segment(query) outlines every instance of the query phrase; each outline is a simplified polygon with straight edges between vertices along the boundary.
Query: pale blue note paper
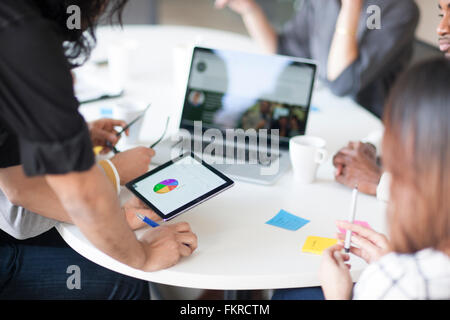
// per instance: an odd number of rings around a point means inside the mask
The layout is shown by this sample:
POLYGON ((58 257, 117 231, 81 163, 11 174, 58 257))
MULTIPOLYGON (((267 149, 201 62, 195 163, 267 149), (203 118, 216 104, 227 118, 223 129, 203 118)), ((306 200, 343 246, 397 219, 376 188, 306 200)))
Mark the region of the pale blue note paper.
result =
POLYGON ((284 210, 280 210, 278 214, 268 221, 265 223, 267 224, 282 228, 289 230, 295 231, 299 229, 311 221, 299 217, 289 213, 284 210))

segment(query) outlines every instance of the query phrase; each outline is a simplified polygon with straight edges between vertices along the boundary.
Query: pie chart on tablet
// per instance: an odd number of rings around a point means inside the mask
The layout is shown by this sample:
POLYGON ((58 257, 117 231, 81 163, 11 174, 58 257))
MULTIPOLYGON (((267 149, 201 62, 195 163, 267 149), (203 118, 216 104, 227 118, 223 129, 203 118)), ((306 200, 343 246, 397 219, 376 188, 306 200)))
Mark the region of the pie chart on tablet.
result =
POLYGON ((177 188, 178 184, 179 184, 177 180, 173 179, 169 179, 162 181, 155 185, 153 189, 154 192, 160 194, 165 194, 177 188))

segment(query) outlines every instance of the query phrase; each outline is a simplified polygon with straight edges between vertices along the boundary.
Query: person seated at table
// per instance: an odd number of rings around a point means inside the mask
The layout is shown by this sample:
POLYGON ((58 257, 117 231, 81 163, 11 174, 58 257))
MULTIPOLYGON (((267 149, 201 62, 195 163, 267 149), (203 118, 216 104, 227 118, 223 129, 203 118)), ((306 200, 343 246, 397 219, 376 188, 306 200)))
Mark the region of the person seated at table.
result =
MULTIPOLYGON (((382 132, 374 132, 371 136, 360 142, 352 141, 348 145, 337 152, 333 159, 333 163, 336 169, 335 174, 336 181, 344 185, 352 188, 357 184, 361 192, 371 195, 375 195, 380 199, 384 201, 388 200, 390 178, 389 173, 383 171, 382 164, 379 160, 379 155, 382 151, 379 145, 383 134, 382 132)), ((440 49, 445 56, 450 59, 450 0, 438 0, 441 20, 437 28, 437 34, 439 38, 440 49)))
POLYGON ((413 0, 386 1, 380 0, 367 1, 363 0, 304 0, 301 7, 280 33, 276 32, 255 0, 216 0, 216 7, 221 8, 228 6, 241 15, 249 33, 261 46, 267 52, 314 59, 319 62, 319 78, 338 96, 348 95, 354 98, 358 103, 377 116, 382 117, 384 101, 392 84, 397 76, 408 64, 412 56, 414 36, 419 17, 419 11, 413 0), (371 22, 379 12, 381 26, 371 27, 371 22))
MULTIPOLYGON (((442 58, 438 58, 416 65, 400 77, 389 98, 384 118, 385 130, 383 141, 383 162, 392 177, 387 214, 389 238, 371 229, 343 221, 336 221, 337 226, 353 232, 350 252, 370 263, 354 287, 347 262, 350 258, 348 254, 342 252, 343 247, 340 243, 326 250, 323 254, 319 275, 323 294, 326 299, 450 299, 450 200, 448 196, 450 176, 450 122, 449 111, 450 91, 448 87, 450 79, 450 61, 442 58)), ((278 297, 295 299, 302 290, 283 290, 278 297)), ((343 240, 346 234, 339 234, 338 239, 343 240)), ((315 295, 322 294, 316 290, 315 295)))
POLYGON ((116 138, 112 128, 116 123, 110 120, 102 120, 88 126, 78 111, 79 104, 75 96, 70 69, 88 57, 93 44, 92 38, 99 16, 110 8, 112 14, 121 12, 127 0, 75 0, 70 3, 79 7, 81 11, 80 28, 67 29, 67 3, 63 1, 29 0, 2 0, 0 4, 0 40, 3 45, 0 55, 0 211, 0 246, 0 299, 149 299, 148 282, 110 271, 84 258, 67 245, 48 219, 49 224, 35 225, 41 222, 38 216, 74 223, 92 244, 103 253, 131 267, 146 271, 160 270, 176 264, 181 257, 190 255, 196 248, 197 240, 187 223, 178 223, 152 229, 137 239, 124 212, 145 209, 135 198, 121 208, 117 194, 117 185, 147 171, 153 151, 140 148, 115 156, 102 170, 95 162, 93 144, 106 145, 105 139, 115 143, 116 138), (7 232, 17 235, 17 231, 25 233, 26 240, 19 240, 7 232), (70 282, 74 271, 78 270, 79 283, 70 282), (135 158, 131 167, 130 159, 134 154, 135 158), (116 178, 108 181, 107 176, 116 178))

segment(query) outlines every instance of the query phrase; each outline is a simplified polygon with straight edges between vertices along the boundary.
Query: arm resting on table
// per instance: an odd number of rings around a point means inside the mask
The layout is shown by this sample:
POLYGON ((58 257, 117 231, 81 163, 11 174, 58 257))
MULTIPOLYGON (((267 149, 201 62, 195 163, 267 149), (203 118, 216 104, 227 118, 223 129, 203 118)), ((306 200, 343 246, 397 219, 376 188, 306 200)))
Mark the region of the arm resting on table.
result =
POLYGON ((121 211, 118 199, 116 195, 113 187, 104 174, 95 164, 90 170, 82 172, 77 172, 61 175, 49 175, 45 176, 46 181, 55 194, 73 222, 93 245, 111 257, 134 268, 142 268, 146 260, 146 254, 142 244, 136 239, 135 235, 127 224, 125 217, 121 211))

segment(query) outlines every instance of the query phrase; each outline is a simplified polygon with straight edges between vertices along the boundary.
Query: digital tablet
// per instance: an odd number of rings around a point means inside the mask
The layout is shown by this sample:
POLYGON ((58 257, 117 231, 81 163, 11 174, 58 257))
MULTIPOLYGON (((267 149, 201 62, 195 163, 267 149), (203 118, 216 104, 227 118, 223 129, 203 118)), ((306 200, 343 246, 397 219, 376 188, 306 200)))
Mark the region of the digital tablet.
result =
POLYGON ((166 163, 126 184, 127 188, 147 205, 165 221, 169 220, 216 195, 234 185, 233 181, 223 174, 209 165, 205 163, 191 152, 188 152, 166 163))

